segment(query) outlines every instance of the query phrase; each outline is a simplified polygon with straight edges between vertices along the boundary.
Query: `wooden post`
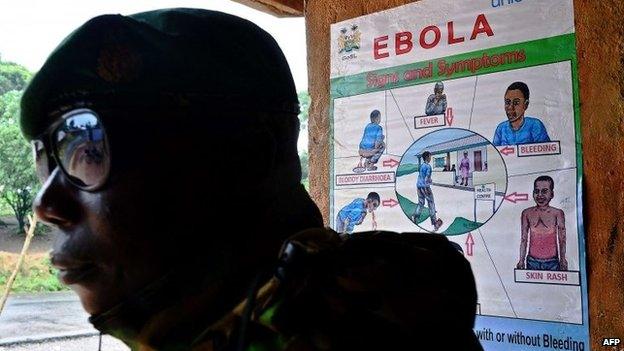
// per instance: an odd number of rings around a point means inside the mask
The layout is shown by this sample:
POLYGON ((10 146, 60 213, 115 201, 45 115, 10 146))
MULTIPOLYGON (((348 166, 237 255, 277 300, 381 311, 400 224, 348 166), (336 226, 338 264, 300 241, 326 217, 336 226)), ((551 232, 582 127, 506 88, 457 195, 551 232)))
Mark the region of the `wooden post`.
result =
POLYGON ((19 271, 29 247, 34 234, 37 222, 36 215, 28 217, 30 225, 26 233, 26 237, 24 242, 23 247, 17 262, 14 270, 7 283, 5 291, 0 301, 0 314, 2 313, 4 306, 9 295, 13 284, 19 271))

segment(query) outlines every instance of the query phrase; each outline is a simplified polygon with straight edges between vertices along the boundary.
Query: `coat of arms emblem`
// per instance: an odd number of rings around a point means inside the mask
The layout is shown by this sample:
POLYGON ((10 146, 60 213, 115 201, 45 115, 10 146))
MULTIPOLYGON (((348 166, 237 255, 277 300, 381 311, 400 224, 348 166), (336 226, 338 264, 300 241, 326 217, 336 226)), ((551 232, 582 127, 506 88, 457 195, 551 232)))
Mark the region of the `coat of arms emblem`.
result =
POLYGON ((361 37, 361 33, 359 30, 358 26, 354 24, 348 29, 344 27, 340 29, 340 34, 338 38, 339 53, 348 53, 354 50, 360 49, 361 37))

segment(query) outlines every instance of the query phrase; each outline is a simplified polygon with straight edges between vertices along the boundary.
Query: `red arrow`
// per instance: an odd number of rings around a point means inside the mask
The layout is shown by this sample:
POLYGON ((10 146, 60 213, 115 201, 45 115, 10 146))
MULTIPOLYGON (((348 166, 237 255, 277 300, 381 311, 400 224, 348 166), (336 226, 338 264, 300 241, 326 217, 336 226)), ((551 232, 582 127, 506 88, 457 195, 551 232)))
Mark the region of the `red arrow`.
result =
POLYGON ((392 159, 385 160, 383 161, 383 165, 384 167, 388 167, 393 168, 397 166, 400 162, 396 160, 391 158, 392 159))
POLYGON ((447 108, 445 114, 446 121, 449 126, 451 126, 453 121, 454 117, 453 113, 452 108, 447 108))
POLYGON ((474 241, 473 237, 470 232, 468 235, 465 243, 466 247, 466 255, 471 256, 473 256, 473 251, 474 241))
POLYGON ((397 200, 393 199, 387 199, 389 200, 384 200, 382 201, 382 205, 385 207, 391 207, 391 208, 399 204, 399 202, 397 200))
POLYGON ((520 193, 514 192, 510 194, 505 196, 504 195, 504 199, 511 202, 515 204, 516 202, 521 201, 528 201, 528 194, 526 193, 520 193))
POLYGON ((501 153, 506 156, 510 154, 514 154, 515 152, 515 148, 507 146, 506 146, 500 150, 501 153))

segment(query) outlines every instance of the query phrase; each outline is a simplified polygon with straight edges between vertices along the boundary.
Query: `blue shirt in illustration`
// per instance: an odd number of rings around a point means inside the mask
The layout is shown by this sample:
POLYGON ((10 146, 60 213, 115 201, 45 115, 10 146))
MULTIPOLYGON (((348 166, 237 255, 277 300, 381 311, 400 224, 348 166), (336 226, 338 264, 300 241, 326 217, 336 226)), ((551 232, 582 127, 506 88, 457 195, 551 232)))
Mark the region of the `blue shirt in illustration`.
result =
POLYGON ((362 149, 374 149, 376 143, 382 142, 384 138, 383 131, 382 127, 378 124, 371 122, 365 127, 363 136, 359 146, 362 149))
POLYGON ((550 138, 543 123, 537 118, 525 116, 523 123, 518 130, 513 130, 509 121, 504 121, 499 124, 496 129, 493 140, 493 144, 496 146, 522 144, 529 143, 550 142, 550 138))
POLYGON ((427 181, 430 179, 432 171, 431 165, 427 163, 422 163, 419 170, 419 173, 417 181, 417 187, 420 188, 429 187, 430 185, 431 184, 427 181))
POLYGON ((366 203, 365 199, 361 198, 357 198, 348 205, 344 207, 339 211, 338 216, 338 220, 343 221, 348 218, 349 222, 345 230, 349 233, 353 231, 355 225, 360 224, 363 220, 366 214, 366 203))

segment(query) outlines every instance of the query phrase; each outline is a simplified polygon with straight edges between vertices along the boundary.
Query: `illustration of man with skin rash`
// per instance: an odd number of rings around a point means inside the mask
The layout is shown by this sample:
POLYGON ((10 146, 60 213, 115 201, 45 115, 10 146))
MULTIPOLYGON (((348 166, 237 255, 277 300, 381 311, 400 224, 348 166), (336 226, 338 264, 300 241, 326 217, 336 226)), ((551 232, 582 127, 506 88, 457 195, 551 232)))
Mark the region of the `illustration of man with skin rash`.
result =
POLYGON ((521 213, 521 231, 520 258, 517 265, 517 269, 540 270, 568 270, 568 265, 566 258, 566 237, 565 218, 563 210, 553 207, 549 205, 554 195, 554 180, 549 176, 539 176, 534 182, 533 197, 537 205, 526 209, 521 213), (527 242, 528 244, 528 256, 527 253, 527 242))
POLYGON ((380 195, 376 192, 370 192, 366 199, 360 198, 355 198, 352 202, 341 209, 338 213, 336 219, 335 230, 340 234, 352 234, 355 225, 360 225, 365 218, 368 212, 372 213, 380 206, 380 195))
POLYGON ((373 110, 370 115, 371 122, 366 126, 359 146, 359 155, 365 159, 364 167, 369 171, 373 171, 377 169, 375 165, 385 150, 385 145, 384 141, 383 129, 380 125, 381 118, 381 114, 379 110, 373 110))
POLYGON ((505 112, 508 120, 501 122, 497 127, 495 131, 492 143, 496 146, 511 145, 530 143, 550 142, 550 138, 543 123, 538 118, 525 116, 525 112, 529 106, 529 98, 530 94, 528 86, 522 82, 514 82, 508 87, 504 96, 505 112))

